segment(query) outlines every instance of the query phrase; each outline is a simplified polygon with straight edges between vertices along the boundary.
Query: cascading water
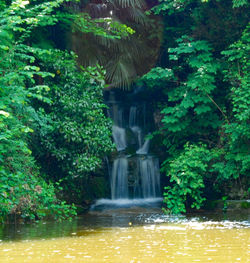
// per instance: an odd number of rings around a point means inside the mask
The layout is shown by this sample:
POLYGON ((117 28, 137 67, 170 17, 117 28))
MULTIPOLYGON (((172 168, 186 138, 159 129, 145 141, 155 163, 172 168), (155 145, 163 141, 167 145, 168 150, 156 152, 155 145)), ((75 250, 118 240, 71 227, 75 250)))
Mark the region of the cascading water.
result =
POLYGON ((118 157, 113 162, 111 176, 111 198, 114 200, 120 199, 151 198, 155 198, 160 196, 160 180, 159 163, 157 158, 149 154, 150 140, 145 138, 144 124, 145 122, 145 104, 143 104, 140 111, 140 105, 125 105, 115 100, 113 95, 112 98, 112 103, 110 103, 110 107, 109 116, 113 119, 114 123, 113 130, 112 128, 114 142, 118 152, 118 157), (136 146, 133 154, 126 154, 131 144, 131 140, 136 146))
POLYGON ((135 125, 137 124, 136 122, 137 112, 137 108, 136 106, 132 106, 130 107, 129 116, 129 127, 133 132, 137 138, 138 144, 140 149, 142 146, 142 130, 139 126, 135 125))
POLYGON ((113 91, 106 92, 106 102, 108 106, 108 115, 113 121, 113 126, 112 130, 113 140, 116 146, 117 154, 113 153, 111 159, 107 159, 107 166, 109 173, 110 179, 111 199, 102 199, 97 201, 91 208, 92 211, 99 211, 120 208, 133 208, 137 206, 149 208, 161 206, 162 200, 161 196, 159 163, 158 158, 150 153, 150 141, 147 137, 153 130, 154 121, 152 112, 148 111, 145 101, 138 101, 133 97, 139 94, 135 93, 125 95, 120 93, 120 95, 113 91))
POLYGON ((134 126, 130 127, 130 128, 136 136, 138 141, 138 144, 141 149, 142 145, 142 131, 140 127, 137 126, 134 126))
POLYGON ((141 145, 143 146, 139 148, 136 152, 136 154, 143 155, 147 155, 149 150, 150 142, 150 140, 148 139, 146 139, 143 145, 141 145))
POLYGON ((152 157, 152 156, 148 156, 144 158, 139 157, 139 171, 141 179, 142 190, 142 194, 143 198, 146 198, 155 197, 159 196, 160 190, 160 179, 159 166, 158 159, 152 157))
POLYGON ((119 157, 114 161, 112 170, 111 189, 111 193, 112 199, 128 198, 128 162, 127 158, 123 157, 119 157))
POLYGON ((126 133, 125 129, 114 125, 112 128, 112 133, 115 144, 118 151, 120 151, 125 150, 127 146, 126 143, 126 133))
POLYGON ((136 108, 136 106, 132 106, 130 107, 129 118, 129 126, 130 128, 135 126, 136 124, 137 106, 136 108))

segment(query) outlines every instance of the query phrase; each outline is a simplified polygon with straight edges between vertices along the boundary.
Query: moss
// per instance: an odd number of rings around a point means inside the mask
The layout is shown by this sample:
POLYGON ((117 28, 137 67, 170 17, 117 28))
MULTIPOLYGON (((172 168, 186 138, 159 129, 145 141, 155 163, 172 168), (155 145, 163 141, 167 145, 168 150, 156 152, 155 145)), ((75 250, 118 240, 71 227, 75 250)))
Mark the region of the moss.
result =
POLYGON ((93 177, 90 183, 90 191, 92 196, 93 194, 93 198, 90 199, 97 199, 106 197, 109 193, 109 186, 106 179, 103 177, 93 177))
POLYGON ((218 206, 218 200, 206 200, 204 204, 204 209, 209 210, 213 210, 217 208, 218 206))
POLYGON ((250 202, 246 201, 242 201, 244 202, 241 202, 240 206, 242 207, 240 208, 246 209, 250 209, 250 202))
POLYGON ((76 206, 76 210, 78 215, 79 215, 84 213, 88 210, 89 206, 78 206, 80 205, 76 206))

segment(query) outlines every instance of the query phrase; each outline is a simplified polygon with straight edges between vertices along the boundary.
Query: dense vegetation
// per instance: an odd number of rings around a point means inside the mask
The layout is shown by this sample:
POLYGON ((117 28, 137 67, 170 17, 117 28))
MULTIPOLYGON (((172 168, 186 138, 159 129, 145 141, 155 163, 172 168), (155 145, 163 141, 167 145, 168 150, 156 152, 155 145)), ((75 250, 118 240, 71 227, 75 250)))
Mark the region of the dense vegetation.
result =
POLYGON ((164 199, 167 208, 176 213, 185 212, 187 207, 200 208, 206 198, 213 199, 225 196, 232 198, 245 198, 249 197, 250 153, 250 118, 249 55, 249 26, 248 5, 246 1, 197 1, 193 0, 187 1, 178 0, 178 1, 165 0, 153 8, 153 12, 162 16, 165 26, 163 49, 165 55, 161 60, 158 67, 154 68, 143 77, 143 81, 150 87, 164 93, 165 97, 158 105, 162 115, 162 124, 158 134, 162 136, 166 151, 166 158, 162 166, 162 170, 169 178, 169 185, 165 186, 164 199))
POLYGON ((103 112, 102 91, 104 84, 104 71, 100 66, 83 68, 79 68, 76 62, 76 55, 70 51, 58 49, 53 37, 53 32, 60 30, 59 25, 64 27, 64 33, 72 28, 79 31, 103 36, 109 38, 119 38, 128 34, 130 28, 116 24, 108 28, 98 25, 102 22, 91 20, 88 15, 83 16, 76 14, 67 6, 62 4, 69 1, 58 0, 54 1, 1 1, 0 12, 0 98, 0 200, 0 218, 3 222, 8 215, 12 215, 31 219, 40 218, 48 214, 56 218, 64 218, 75 214, 75 205, 69 205, 57 198, 64 182, 64 186, 70 188, 63 190, 79 191, 78 187, 83 187, 78 180, 86 180, 90 173, 101 165, 103 154, 113 148, 110 136, 110 121, 106 119, 103 112))
MULTIPOLYGON (((249 64, 249 1, 183 0, 144 1, 140 0, 80 1, 58 0, 54 1, 24 0, 0 1, 0 220, 5 221, 9 215, 32 219, 36 219, 49 215, 59 218, 70 217, 76 213, 72 202, 79 203, 91 197, 88 191, 92 175, 103 166, 103 157, 113 149, 111 138, 111 122, 105 115, 102 94, 106 82, 112 87, 128 87, 133 83, 143 84, 153 95, 153 111, 161 113, 161 123, 154 135, 163 146, 164 158, 162 169, 169 179, 166 183, 164 197, 165 207, 174 213, 186 212, 187 207, 200 208, 205 200, 227 196, 234 198, 245 198, 249 197, 250 153, 250 113, 249 64), (103 13, 96 14, 95 10, 103 10, 99 7, 105 7, 103 13)), ((95 186, 101 191, 102 185, 95 186)))

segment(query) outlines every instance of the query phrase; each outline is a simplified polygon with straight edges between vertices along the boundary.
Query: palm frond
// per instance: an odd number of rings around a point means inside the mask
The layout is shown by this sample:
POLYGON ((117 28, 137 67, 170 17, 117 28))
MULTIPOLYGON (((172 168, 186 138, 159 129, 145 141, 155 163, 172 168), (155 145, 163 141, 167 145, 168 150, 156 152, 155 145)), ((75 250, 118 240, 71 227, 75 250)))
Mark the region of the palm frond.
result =
POLYGON ((131 20, 139 24, 146 25, 147 21, 147 17, 143 11, 141 9, 137 8, 133 8, 129 9, 128 7, 128 13, 127 11, 128 16, 132 19, 131 20))
MULTIPOLYGON (((106 81, 113 87, 119 87, 127 90, 130 86, 131 82, 141 75, 145 74, 155 62, 158 54, 159 40, 155 35, 158 30, 158 23, 155 24, 155 21, 145 15, 143 10, 146 10, 146 2, 143 0, 91 0, 84 12, 88 11, 88 12, 92 18, 101 18, 108 17, 112 19, 113 21, 130 26, 134 29, 136 33, 121 39, 113 39, 100 36, 95 36, 92 34, 76 34, 73 38, 73 48, 79 56, 79 63, 85 66, 99 64, 105 68, 106 72, 106 81)), ((110 24, 104 21, 99 25, 109 30, 110 24)))
POLYGON ((133 7, 144 8, 146 5, 144 1, 142 0, 108 0, 108 2, 110 2, 115 6, 119 6, 123 8, 129 7, 133 7))
POLYGON ((116 61, 112 60, 106 65, 107 70, 106 77, 108 82, 113 84, 115 82, 117 87, 128 88, 130 84, 132 79, 134 79, 136 70, 135 69, 133 63, 133 61, 127 57, 123 56, 121 56, 116 59, 116 61))
POLYGON ((99 3, 97 4, 93 3, 89 3, 86 7, 85 11, 89 13, 89 15, 93 18, 99 18, 108 17, 110 14, 110 9, 108 5, 103 3, 99 3))

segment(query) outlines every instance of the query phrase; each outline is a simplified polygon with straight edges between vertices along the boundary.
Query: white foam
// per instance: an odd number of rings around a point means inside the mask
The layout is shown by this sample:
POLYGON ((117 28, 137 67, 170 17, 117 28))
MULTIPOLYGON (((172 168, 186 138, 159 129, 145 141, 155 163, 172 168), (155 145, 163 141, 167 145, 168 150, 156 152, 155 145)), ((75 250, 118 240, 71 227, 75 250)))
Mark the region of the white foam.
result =
POLYGON ((125 205, 142 205, 155 203, 160 202, 164 199, 161 198, 140 198, 136 199, 113 199, 115 200, 109 199, 101 199, 97 200, 94 206, 103 205, 112 205, 116 206, 125 205))

